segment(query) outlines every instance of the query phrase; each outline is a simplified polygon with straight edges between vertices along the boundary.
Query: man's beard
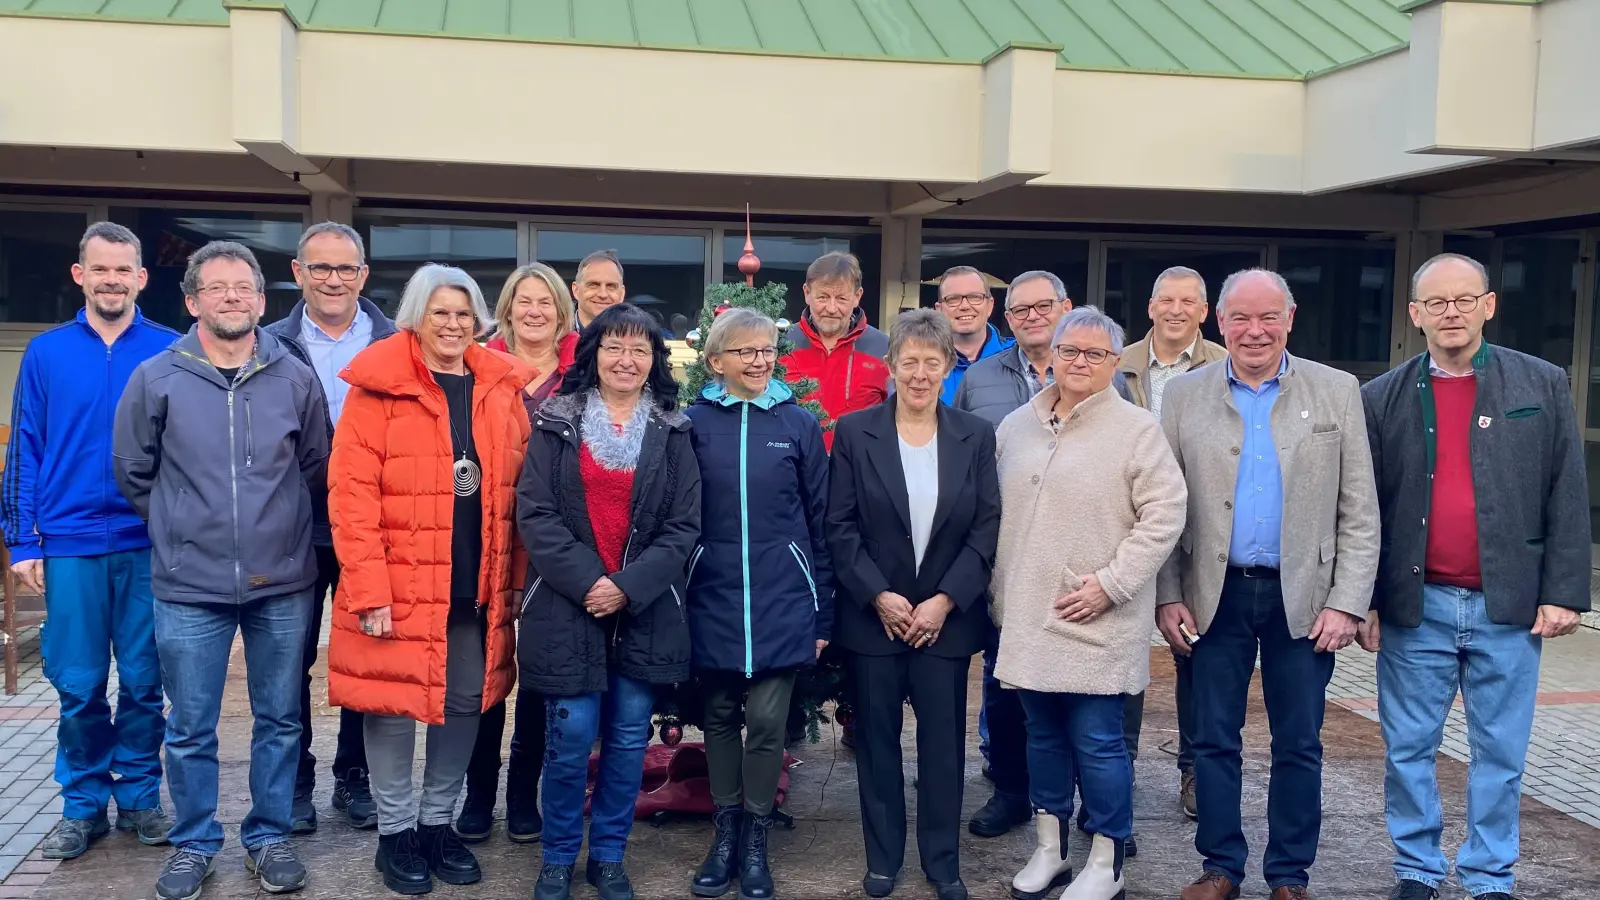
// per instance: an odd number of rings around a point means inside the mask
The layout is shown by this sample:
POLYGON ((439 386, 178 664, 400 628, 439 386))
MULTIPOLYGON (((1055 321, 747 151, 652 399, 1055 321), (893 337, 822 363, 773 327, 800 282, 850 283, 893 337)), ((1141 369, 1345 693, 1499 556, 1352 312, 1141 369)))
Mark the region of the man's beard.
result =
POLYGON ((238 340, 250 334, 257 324, 255 316, 249 316, 245 323, 237 326, 230 326, 225 324, 220 320, 214 320, 205 323, 205 327, 218 339, 229 341, 238 340))
POLYGON ((89 302, 96 314, 107 321, 114 322, 125 316, 133 306, 133 296, 127 292, 120 293, 107 291, 94 291, 89 294, 89 302), (103 299, 119 298, 123 300, 121 307, 109 307, 102 302, 103 299))

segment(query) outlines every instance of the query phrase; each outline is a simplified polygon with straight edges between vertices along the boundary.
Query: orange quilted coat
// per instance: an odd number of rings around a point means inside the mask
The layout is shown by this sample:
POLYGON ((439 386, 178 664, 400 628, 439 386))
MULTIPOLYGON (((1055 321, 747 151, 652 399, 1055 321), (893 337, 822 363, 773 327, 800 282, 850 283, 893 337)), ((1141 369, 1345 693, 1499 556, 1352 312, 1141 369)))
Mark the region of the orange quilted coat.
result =
MULTIPOLYGON (((329 704, 369 713, 409 717, 433 725, 444 721, 453 510, 452 445, 445 396, 425 366, 416 334, 404 330, 363 350, 340 374, 351 386, 335 434, 329 468, 329 505, 335 550, 341 566, 328 652, 329 704), (382 639, 361 632, 358 613, 389 605, 395 633, 382 639)), ((508 355, 469 345, 464 361, 474 377, 471 418, 473 437, 482 468, 483 527, 479 603, 488 607, 484 709, 506 698, 515 679, 513 572, 515 490, 531 428, 519 394, 533 371, 508 355)))

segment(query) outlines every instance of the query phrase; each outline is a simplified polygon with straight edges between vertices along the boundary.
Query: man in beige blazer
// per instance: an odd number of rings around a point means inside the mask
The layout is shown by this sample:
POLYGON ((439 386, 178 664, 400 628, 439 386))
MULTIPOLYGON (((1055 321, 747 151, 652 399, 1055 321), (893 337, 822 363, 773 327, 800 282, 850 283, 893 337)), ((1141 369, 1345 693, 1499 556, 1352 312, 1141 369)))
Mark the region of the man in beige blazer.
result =
POLYGON ((1229 900, 1238 896, 1248 852, 1241 821, 1241 735, 1258 651, 1273 741, 1264 874, 1274 900, 1303 900, 1320 833, 1321 743, 1325 691, 1334 667, 1334 652, 1352 643, 1368 612, 1379 553, 1379 514, 1358 380, 1346 373, 1289 355, 1285 348, 1295 312, 1292 294, 1280 274, 1254 268, 1229 276, 1218 297, 1218 315, 1230 359, 1176 378, 1165 389, 1161 423, 1186 478, 1189 494, 1187 527, 1158 580, 1158 625, 1176 652, 1192 652, 1194 744, 1198 815, 1196 847, 1205 859, 1203 876, 1182 891, 1182 900, 1229 900))

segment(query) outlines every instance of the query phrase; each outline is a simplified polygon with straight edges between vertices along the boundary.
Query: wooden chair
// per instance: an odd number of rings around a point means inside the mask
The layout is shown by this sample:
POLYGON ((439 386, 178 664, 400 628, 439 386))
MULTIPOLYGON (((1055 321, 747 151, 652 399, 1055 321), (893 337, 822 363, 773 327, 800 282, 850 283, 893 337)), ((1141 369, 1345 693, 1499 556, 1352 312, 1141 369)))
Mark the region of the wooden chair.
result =
MULTIPOLYGON (((21 587, 10 567, 11 563, 8 549, 0 542, 0 575, 3 579, 3 599, 4 605, 3 634, 0 639, 4 644, 4 689, 7 696, 17 693, 18 663, 17 634, 19 630, 43 621, 45 609, 42 597, 31 591, 24 595, 21 587)), ((2 478, 10 435, 10 426, 0 424, 0 476, 2 478)))

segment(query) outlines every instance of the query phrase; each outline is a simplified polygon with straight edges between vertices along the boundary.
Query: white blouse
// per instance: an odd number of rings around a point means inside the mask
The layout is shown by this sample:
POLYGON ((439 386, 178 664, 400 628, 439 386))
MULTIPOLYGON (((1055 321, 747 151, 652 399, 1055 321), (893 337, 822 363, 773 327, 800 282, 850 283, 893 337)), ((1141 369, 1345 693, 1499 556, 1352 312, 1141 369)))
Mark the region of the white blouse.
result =
POLYGON ((916 564, 919 570, 929 540, 938 499, 938 465, 937 434, 924 447, 915 447, 907 443, 903 438, 899 439, 900 456, 908 493, 908 506, 916 564))

